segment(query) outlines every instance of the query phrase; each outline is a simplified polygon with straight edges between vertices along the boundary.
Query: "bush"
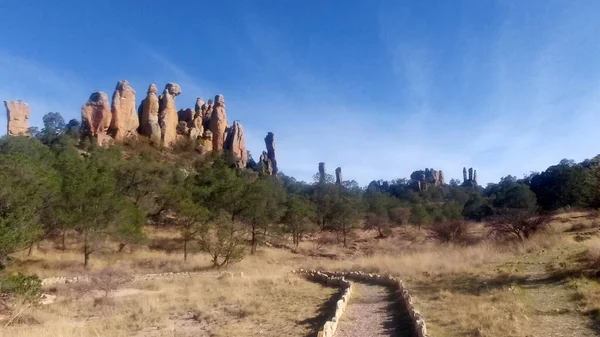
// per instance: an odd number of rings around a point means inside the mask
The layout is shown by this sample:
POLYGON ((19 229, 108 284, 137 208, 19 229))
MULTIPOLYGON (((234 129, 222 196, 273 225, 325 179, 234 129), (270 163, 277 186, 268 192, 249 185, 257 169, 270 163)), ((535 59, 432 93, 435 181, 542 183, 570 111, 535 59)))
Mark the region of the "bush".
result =
POLYGON ((27 302, 34 303, 40 300, 42 293, 42 280, 36 275, 26 275, 20 273, 16 275, 8 275, 0 276, 0 295, 7 294, 16 297, 18 297, 27 302))
MULTIPOLYGON (((102 300, 104 301, 108 300, 112 293, 120 287, 125 284, 133 280, 133 275, 127 272, 113 269, 111 268, 105 268, 97 272, 90 274, 90 283, 92 290, 100 291, 103 295, 102 300)), ((100 303, 100 301, 96 300, 95 303, 100 303)))
POLYGON ((467 228, 467 224, 465 221, 457 220, 455 221, 449 221, 437 223, 434 224, 431 229, 432 231, 432 236, 437 240, 441 242, 454 242, 462 239, 466 233, 467 228))
POLYGON ((517 238, 522 241, 529 238, 535 233, 546 229, 552 218, 550 215, 541 213, 534 211, 511 209, 502 209, 497 211, 496 215, 492 219, 486 226, 489 227, 492 233, 500 236, 517 238))

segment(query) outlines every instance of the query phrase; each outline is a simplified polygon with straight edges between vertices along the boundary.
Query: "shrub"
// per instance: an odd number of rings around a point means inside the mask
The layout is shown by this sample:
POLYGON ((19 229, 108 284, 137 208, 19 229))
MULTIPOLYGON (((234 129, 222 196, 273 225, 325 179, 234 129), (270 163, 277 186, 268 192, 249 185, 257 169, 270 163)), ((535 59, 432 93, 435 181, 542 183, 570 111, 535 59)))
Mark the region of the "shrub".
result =
POLYGON ((452 242, 457 241, 462 239, 466 233, 467 225, 466 221, 457 220, 455 221, 449 221, 437 223, 434 224, 431 229, 432 231, 432 236, 437 240, 441 242, 452 242))
POLYGON ((40 299, 42 294, 42 280, 36 275, 26 275, 20 273, 16 275, 8 275, 0 276, 0 295, 5 294, 18 297, 27 302, 34 303, 40 299))
MULTIPOLYGON (((113 292, 123 285, 133 280, 133 275, 127 272, 113 269, 111 268, 105 268, 97 272, 90 274, 90 286, 91 290, 100 291, 103 295, 102 300, 108 300, 113 292)), ((97 300, 95 303, 99 303, 97 300)))
POLYGON ((500 209, 492 219, 486 226, 489 227, 492 233, 500 236, 517 238, 522 241, 529 238, 535 233, 546 229, 552 218, 550 215, 541 213, 534 211, 514 209, 500 209))

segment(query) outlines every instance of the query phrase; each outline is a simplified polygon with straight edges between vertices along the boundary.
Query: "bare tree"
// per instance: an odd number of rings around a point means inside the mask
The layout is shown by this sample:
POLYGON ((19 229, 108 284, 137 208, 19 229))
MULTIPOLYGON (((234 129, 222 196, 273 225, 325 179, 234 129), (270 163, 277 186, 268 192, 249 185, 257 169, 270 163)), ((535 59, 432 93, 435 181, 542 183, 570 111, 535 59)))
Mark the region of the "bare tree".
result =
POLYGON ((552 219, 552 216, 535 211, 515 209, 500 209, 487 225, 490 230, 494 234, 506 237, 513 237, 523 241, 531 237, 531 235, 545 229, 552 219))

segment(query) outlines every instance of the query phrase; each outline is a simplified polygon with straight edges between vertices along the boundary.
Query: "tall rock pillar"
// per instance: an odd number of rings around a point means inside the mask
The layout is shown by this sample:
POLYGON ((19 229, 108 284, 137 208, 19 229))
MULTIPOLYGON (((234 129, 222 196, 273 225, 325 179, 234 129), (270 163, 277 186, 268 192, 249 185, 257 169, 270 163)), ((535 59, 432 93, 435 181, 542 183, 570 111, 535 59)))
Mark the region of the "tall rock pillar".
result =
POLYGON ((326 179, 325 172, 325 164, 324 162, 320 162, 318 165, 319 177, 319 181, 320 183, 324 183, 326 179))
POLYGON ((226 135, 225 134, 228 126, 224 99, 223 95, 216 95, 209 124, 209 128, 212 133, 213 137, 213 151, 222 151, 224 147, 225 139, 226 135))
POLYGON ((157 94, 157 88, 155 84, 150 84, 148 89, 146 98, 142 102, 140 106, 140 125, 139 130, 141 134, 150 138, 153 143, 159 145, 161 141, 161 131, 159 123, 159 100, 157 94))
POLYGON ((112 116, 108 100, 108 96, 102 91, 92 93, 87 102, 82 107, 81 113, 82 117, 83 135, 91 136, 96 138, 98 145, 107 145, 113 140, 107 133, 111 124, 112 116))
POLYGON ((238 121, 234 121, 227 135, 227 138, 225 144, 225 150, 230 151, 236 159, 236 167, 241 168, 245 168, 248 161, 247 149, 246 148, 244 133, 242 126, 238 121))
POLYGON ((165 88, 160 98, 159 123, 161 128, 161 135, 163 146, 170 148, 175 145, 177 138, 177 132, 178 118, 177 109, 175 103, 175 97, 182 93, 179 85, 175 83, 168 83, 165 88))
POLYGON ((15 101, 3 101, 7 111, 7 134, 10 136, 30 136, 29 126, 28 121, 30 117, 30 108, 28 104, 22 101, 19 100, 15 101))
POLYGON ((273 175, 277 175, 278 171, 278 167, 275 152, 275 137, 274 133, 270 132, 269 131, 267 135, 265 138, 265 143, 267 150, 268 157, 271 162, 273 170, 273 175))
POLYGON ((128 138, 136 138, 139 125, 139 119, 136 111, 135 90, 131 87, 127 81, 123 80, 118 82, 112 97, 112 119, 110 129, 112 135, 117 142, 121 142, 128 138))
POLYGON ((337 167, 335 171, 336 179, 336 183, 337 185, 341 185, 342 181, 342 171, 341 167, 337 167))

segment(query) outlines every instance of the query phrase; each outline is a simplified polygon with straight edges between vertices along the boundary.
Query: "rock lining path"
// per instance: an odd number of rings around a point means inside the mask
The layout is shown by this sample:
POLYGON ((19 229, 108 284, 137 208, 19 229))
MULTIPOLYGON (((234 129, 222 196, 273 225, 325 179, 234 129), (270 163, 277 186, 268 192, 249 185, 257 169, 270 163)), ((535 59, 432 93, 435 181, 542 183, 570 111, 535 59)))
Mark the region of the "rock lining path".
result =
POLYGON ((379 337, 383 336, 410 337, 414 337, 412 324, 409 316, 392 298, 390 291, 386 287, 355 282, 353 282, 354 291, 347 308, 339 323, 334 337, 379 337))

